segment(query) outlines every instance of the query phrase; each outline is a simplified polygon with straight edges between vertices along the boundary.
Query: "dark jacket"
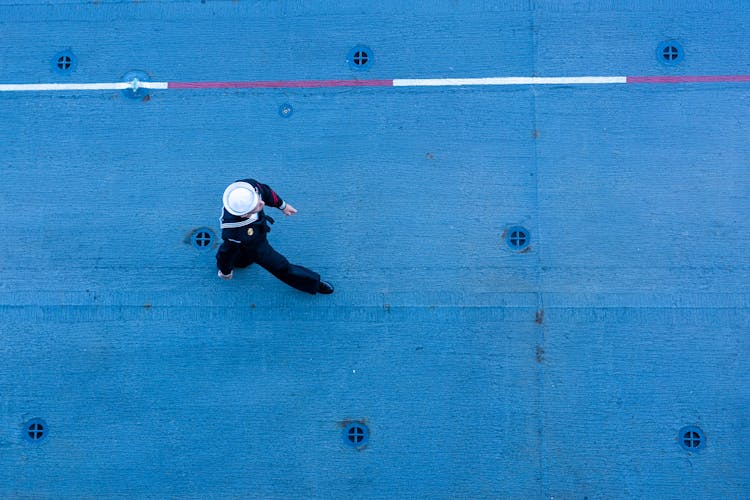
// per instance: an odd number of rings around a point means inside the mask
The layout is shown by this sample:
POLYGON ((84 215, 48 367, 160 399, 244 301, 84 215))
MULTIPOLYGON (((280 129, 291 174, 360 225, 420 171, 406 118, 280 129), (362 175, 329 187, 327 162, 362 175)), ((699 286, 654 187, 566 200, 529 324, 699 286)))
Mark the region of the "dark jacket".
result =
MULTIPOLYGON (((269 224, 275 222, 271 217, 267 216, 263 210, 257 213, 257 220, 252 220, 231 214, 225 209, 223 209, 221 218, 222 240, 240 244, 247 246, 255 246, 265 239, 266 235, 270 230, 269 224)), ((282 207, 286 203, 267 185, 261 183, 253 179, 243 179, 237 182, 247 182, 257 189, 263 202, 268 206, 278 208, 282 207)))
MULTIPOLYGON (((257 218, 245 218, 233 215, 223 208, 221 219, 222 239, 224 240, 216 255, 217 266, 223 274, 229 274, 234 266, 235 261, 241 253, 252 252, 267 243, 266 235, 270 230, 270 225, 275 221, 262 210, 256 214, 257 218)), ((247 182, 257 189, 263 202, 268 206, 282 209, 286 203, 269 186, 252 179, 243 179, 237 182, 247 182)))

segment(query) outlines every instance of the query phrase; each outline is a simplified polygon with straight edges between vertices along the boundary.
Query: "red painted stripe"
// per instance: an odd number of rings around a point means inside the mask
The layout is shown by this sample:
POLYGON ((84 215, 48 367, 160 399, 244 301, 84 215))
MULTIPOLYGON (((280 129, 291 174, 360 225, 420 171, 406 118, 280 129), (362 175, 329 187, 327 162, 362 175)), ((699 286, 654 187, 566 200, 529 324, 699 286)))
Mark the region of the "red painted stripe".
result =
POLYGON ((311 80, 307 81, 251 81, 229 82, 168 82, 168 89, 230 89, 253 88, 311 88, 334 87, 374 87, 393 86, 393 80, 311 80))
POLYGON ((627 83, 717 83, 740 82, 750 82, 750 75, 732 75, 726 76, 718 75, 714 76, 628 76, 627 83))

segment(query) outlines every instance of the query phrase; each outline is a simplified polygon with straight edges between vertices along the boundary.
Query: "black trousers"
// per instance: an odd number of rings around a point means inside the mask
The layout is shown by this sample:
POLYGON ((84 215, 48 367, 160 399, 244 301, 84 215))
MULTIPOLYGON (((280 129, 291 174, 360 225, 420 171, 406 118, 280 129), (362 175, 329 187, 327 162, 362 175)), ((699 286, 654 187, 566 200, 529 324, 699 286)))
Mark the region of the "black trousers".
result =
POLYGON ((277 278, 293 288, 312 294, 317 294, 321 275, 307 268, 290 263, 284 256, 271 247, 265 239, 257 245, 251 247, 225 240, 219 248, 216 256, 217 260, 217 266, 223 274, 228 274, 235 268, 244 268, 256 263, 268 271, 277 278))

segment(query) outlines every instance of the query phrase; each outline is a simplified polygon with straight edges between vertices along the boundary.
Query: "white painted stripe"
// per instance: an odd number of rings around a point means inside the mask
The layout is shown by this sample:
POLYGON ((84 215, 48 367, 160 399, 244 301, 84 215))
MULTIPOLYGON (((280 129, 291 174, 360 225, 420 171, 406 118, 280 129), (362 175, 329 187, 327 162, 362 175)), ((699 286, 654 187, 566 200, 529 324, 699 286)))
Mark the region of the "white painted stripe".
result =
POLYGON ((0 91, 55 91, 78 90, 117 90, 145 88, 150 89, 168 89, 168 82, 146 82, 138 81, 134 82, 130 82, 98 83, 58 83, 36 84, 0 84, 0 91))
POLYGON ((612 77, 509 77, 487 78, 435 79, 393 79, 393 86, 453 86, 476 85, 564 85, 587 84, 623 84, 627 83, 627 77, 623 76, 616 76, 612 77))
POLYGON ((137 84, 139 88, 155 89, 160 89, 164 90, 168 89, 168 82, 159 82, 141 81, 137 84))
POLYGON ((47 84, 4 84, 0 85, 0 91, 45 91, 68 90, 112 90, 132 88, 132 84, 127 82, 120 82, 116 83, 96 83, 84 84, 80 83, 70 84, 51 83, 47 84))
POLYGON ((236 228, 243 227, 257 221, 257 216, 256 219, 252 220, 248 219, 244 221, 229 223, 222 222, 220 226, 222 229, 229 228, 236 228))

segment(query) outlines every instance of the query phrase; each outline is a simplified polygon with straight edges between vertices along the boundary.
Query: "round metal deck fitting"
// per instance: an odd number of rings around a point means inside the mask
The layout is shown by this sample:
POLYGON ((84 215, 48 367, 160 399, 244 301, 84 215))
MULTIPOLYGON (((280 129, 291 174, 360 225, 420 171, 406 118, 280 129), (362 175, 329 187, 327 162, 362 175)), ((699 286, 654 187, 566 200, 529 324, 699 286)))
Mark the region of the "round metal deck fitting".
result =
POLYGON ((45 421, 40 418, 35 418, 28 421, 24 424, 23 436, 27 442, 36 444, 45 440, 48 435, 48 427, 45 421))
POLYGON ((52 68, 57 74, 68 75, 76 69, 77 65, 77 57, 69 50, 56 53, 52 60, 52 68))
POLYGON ((278 111, 280 116, 283 118, 287 118, 291 116, 293 113, 293 108, 290 104, 286 103, 280 106, 278 111))
POLYGON ((352 422, 346 426, 343 435, 344 442, 349 446, 353 448, 361 448, 365 446, 369 439, 369 430, 367 426, 360 422, 352 422))
POLYGON ((122 81, 132 84, 129 88, 122 90, 123 95, 132 99, 141 99, 149 95, 149 90, 138 85, 141 82, 149 81, 149 77, 147 73, 142 71, 135 70, 127 73, 122 77, 122 81))
POLYGON ((363 45, 359 45, 352 48, 347 55, 347 61, 352 68, 359 70, 363 70, 368 69, 372 66, 374 59, 373 51, 368 47, 363 45))
POLYGON ((706 437, 702 430, 696 426, 687 426, 680 429, 678 436, 678 441, 681 447, 687 451, 697 451, 705 447, 706 443, 706 437))
POLYGON ((531 240, 530 233, 527 229, 521 226, 512 226, 506 230, 506 243, 511 250, 517 251, 521 251, 525 249, 529 246, 531 240))
POLYGON ((206 252, 212 249, 215 238, 214 231, 209 228, 202 227, 197 229, 192 233, 191 238, 191 242, 194 248, 201 252, 206 252))
POLYGON ((665 65, 672 66, 679 64, 682 60, 684 55, 684 51, 680 43, 674 40, 668 40, 659 44, 656 51, 656 55, 659 62, 665 65))

